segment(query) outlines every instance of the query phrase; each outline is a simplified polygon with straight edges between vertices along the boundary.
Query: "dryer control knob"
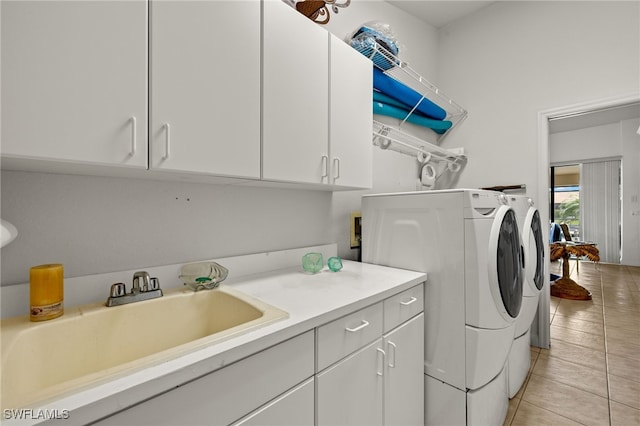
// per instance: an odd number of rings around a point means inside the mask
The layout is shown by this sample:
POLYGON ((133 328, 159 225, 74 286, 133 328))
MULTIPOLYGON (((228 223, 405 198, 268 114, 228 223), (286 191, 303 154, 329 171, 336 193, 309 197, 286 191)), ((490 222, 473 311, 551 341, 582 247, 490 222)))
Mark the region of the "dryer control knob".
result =
POLYGON ((528 202, 529 206, 533 207, 534 205, 534 201, 530 198, 528 198, 528 202))
POLYGON ((500 194, 499 197, 500 202, 505 205, 508 204, 508 199, 506 195, 504 194, 500 194))

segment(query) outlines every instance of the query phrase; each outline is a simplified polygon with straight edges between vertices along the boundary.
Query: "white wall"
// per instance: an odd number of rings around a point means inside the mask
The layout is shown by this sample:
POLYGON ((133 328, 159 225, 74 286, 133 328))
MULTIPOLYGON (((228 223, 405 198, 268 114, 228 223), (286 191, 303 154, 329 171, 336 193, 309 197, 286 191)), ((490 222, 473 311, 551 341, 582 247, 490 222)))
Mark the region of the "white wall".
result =
POLYGON ((640 135, 636 133, 640 126, 640 119, 634 120, 626 120, 621 122, 620 131, 622 143, 623 160, 622 169, 622 225, 623 229, 622 242, 622 264, 640 266, 640 135))
POLYGON ((526 183, 528 193, 539 205, 546 205, 547 200, 538 200, 538 177, 537 114, 541 111, 595 100, 640 92, 640 14, 638 2, 595 1, 566 1, 540 2, 518 1, 514 2, 497 2, 477 13, 443 28, 440 32, 438 79, 441 88, 470 112, 467 120, 444 143, 444 147, 465 146, 470 160, 457 185, 461 187, 477 187, 526 183))
MULTIPOLYGON (((1 217, 16 225, 19 231, 19 238, 1 250, 2 285, 27 282, 30 265, 54 262, 63 263, 67 277, 252 253, 335 242, 339 242, 339 256, 355 258, 357 253, 349 248, 349 212, 360 210, 361 191, 331 194, 327 192, 216 185, 3 171, 1 177, 1 217)), ((379 20, 391 24, 403 46, 403 58, 417 62, 417 69, 426 69, 425 73, 435 72, 437 41, 435 30, 387 3, 379 1, 354 1, 349 7, 332 16, 328 29, 342 39, 366 21, 379 20)), ((374 148, 374 192, 414 190, 417 177, 417 162, 407 156, 374 148)))
POLYGON ((550 164, 559 164, 573 162, 578 163, 607 158, 620 158, 622 167, 622 253, 621 264, 640 266, 640 201, 640 136, 636 132, 640 124, 640 118, 620 121, 615 123, 556 133, 550 135, 549 142, 550 164))
POLYGON ((398 56, 404 61, 409 63, 417 71, 428 79, 434 79, 437 69, 437 63, 438 37, 436 29, 390 4, 380 0, 354 0, 346 9, 340 9, 338 14, 331 13, 331 18, 328 24, 324 25, 326 29, 338 37, 344 40, 365 23, 376 22, 388 24, 397 40, 400 51, 398 56))
POLYGON ((549 160, 552 165, 563 163, 579 163, 587 160, 618 157, 622 157, 622 141, 620 133, 620 123, 614 123, 605 125, 592 127, 570 131, 551 134, 549 138, 549 160))
MULTIPOLYGON (((348 8, 340 10, 338 14, 331 13, 331 18, 326 27, 332 33, 344 40, 363 24, 370 22, 381 22, 389 25, 399 43, 400 50, 399 57, 426 78, 436 84, 435 76, 437 69, 438 36, 437 30, 403 11, 385 2, 377 0, 369 1, 352 1, 348 8)), ((373 189, 369 191, 361 191, 345 193, 334 193, 332 199, 332 236, 334 241, 338 243, 338 252, 341 257, 355 259, 358 253, 350 249, 349 238, 349 226, 350 212, 360 210, 362 194, 373 192, 378 193, 386 192, 413 191, 418 187, 418 164, 416 158, 390 151, 384 151, 374 146, 373 189)))

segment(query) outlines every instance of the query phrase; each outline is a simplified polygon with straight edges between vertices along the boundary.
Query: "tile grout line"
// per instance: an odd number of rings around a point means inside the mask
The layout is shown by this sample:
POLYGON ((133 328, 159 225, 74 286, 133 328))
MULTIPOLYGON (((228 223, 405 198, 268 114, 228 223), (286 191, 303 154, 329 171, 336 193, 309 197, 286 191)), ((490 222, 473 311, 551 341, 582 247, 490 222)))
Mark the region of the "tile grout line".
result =
POLYGON ((611 393, 609 375, 608 351, 607 336, 607 326, 605 310, 605 295, 604 288, 603 271, 596 268, 599 272, 600 278, 600 288, 602 299, 602 314, 604 342, 605 356, 606 383, 607 389, 607 399, 609 415, 609 425, 613 425, 612 413, 611 398, 611 393))

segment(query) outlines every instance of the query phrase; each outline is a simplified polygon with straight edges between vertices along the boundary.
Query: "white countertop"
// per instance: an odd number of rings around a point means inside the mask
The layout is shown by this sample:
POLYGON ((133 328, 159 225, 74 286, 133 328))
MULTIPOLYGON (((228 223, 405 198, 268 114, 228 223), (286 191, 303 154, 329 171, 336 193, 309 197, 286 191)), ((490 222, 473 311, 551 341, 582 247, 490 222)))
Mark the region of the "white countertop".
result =
MULTIPOLYGON (((427 274, 343 260, 344 268, 336 274, 326 269, 314 275, 304 273, 300 266, 228 280, 224 284, 287 312, 289 317, 209 346, 203 347, 180 356, 86 388, 72 395, 68 395, 35 408, 49 410, 69 410, 70 415, 64 424, 83 424, 100 418, 198 377, 354 311, 382 300, 425 281, 427 274)), ((22 422, 11 420, 5 424, 32 424, 37 422, 22 422)))

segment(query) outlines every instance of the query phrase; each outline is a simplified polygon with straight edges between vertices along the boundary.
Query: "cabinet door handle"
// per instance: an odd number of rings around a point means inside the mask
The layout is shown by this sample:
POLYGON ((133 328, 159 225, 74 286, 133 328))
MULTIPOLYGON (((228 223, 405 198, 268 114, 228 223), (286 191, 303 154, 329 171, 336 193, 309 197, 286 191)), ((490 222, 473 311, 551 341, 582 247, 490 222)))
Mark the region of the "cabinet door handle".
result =
POLYGON ((164 128, 165 126, 165 154, 162 158, 163 161, 168 159, 170 155, 170 127, 169 123, 165 123, 164 128))
POLYGON ((358 326, 354 328, 350 328, 348 327, 347 326, 346 331, 351 332, 356 332, 360 330, 361 330, 369 325, 369 322, 365 321, 367 320, 362 320, 362 323, 358 326))
POLYGON ((400 302, 401 305, 406 306, 410 305, 417 301, 417 298, 415 297, 411 297, 409 301, 404 302, 400 302))
POLYGON ((334 157, 333 161, 334 175, 334 180, 337 180, 340 176, 340 160, 338 157, 334 157))
POLYGON ((386 354, 384 350, 380 348, 377 348, 378 354, 378 359, 379 367, 380 367, 377 372, 378 377, 379 376, 383 376, 384 374, 384 366, 385 362, 386 354))
POLYGON ((323 169, 321 177, 322 179, 327 178, 328 178, 328 156, 324 155, 321 157, 322 161, 322 169, 323 169))
POLYGON ((130 120, 131 124, 131 148, 129 153, 129 157, 133 157, 136 153, 137 145, 137 123, 136 118, 135 116, 131 116, 130 120))
POLYGON ((396 366, 396 355, 397 345, 389 340, 388 344, 388 348, 389 347, 393 349, 389 349, 389 361, 387 365, 387 366, 391 368, 395 368, 396 366))

